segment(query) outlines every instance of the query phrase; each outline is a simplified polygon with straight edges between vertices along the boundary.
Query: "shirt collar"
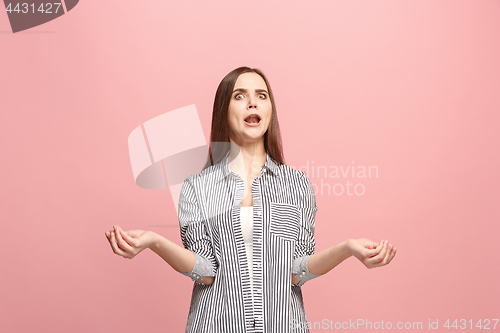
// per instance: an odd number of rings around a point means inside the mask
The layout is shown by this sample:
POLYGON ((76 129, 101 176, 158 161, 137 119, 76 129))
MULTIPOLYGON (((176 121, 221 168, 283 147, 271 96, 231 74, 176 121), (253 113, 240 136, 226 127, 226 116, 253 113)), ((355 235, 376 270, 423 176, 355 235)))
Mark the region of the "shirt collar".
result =
MULTIPOLYGON (((230 151, 228 151, 225 156, 217 165, 220 171, 218 174, 216 181, 218 182, 223 179, 227 177, 232 175, 232 173, 230 169, 229 168, 228 162, 228 158, 230 151)), ((279 166, 275 163, 269 154, 270 153, 266 153, 267 155, 266 163, 263 166, 263 171, 268 170, 270 171, 272 175, 279 177, 280 175, 280 170, 279 166)))

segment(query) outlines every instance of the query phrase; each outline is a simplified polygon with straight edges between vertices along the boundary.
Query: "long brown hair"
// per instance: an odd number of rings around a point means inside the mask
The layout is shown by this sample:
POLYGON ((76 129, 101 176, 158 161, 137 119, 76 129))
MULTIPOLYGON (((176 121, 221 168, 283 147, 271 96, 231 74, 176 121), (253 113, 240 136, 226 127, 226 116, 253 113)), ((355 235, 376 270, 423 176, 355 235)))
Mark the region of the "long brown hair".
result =
POLYGON ((217 89, 214 101, 211 131, 210 140, 209 155, 204 169, 219 163, 230 149, 228 114, 229 105, 235 84, 239 76, 244 73, 252 72, 261 76, 266 83, 272 107, 272 115, 268 130, 264 133, 264 146, 265 150, 278 165, 284 164, 284 160, 281 136, 280 132, 275 103, 271 87, 267 79, 260 69, 245 67, 239 67, 227 74, 220 83, 217 89))

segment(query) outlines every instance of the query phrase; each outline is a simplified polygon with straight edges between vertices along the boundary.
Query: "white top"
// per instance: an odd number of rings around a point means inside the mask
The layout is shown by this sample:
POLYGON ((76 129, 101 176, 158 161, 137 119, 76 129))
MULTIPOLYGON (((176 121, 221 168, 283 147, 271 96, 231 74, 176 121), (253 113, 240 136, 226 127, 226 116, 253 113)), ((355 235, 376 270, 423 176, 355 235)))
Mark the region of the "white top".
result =
POLYGON ((240 216, 241 214, 241 228, 247 256, 248 266, 250 278, 250 282, 252 293, 252 302, 253 300, 253 206, 248 206, 246 207, 242 206, 240 216))

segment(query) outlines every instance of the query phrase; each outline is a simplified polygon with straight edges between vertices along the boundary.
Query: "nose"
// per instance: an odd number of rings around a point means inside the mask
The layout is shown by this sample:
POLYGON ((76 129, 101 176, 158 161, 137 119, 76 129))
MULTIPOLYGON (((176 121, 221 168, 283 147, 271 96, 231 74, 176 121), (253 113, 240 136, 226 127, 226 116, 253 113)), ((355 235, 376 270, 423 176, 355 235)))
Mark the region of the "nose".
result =
POLYGON ((257 108, 257 100, 255 96, 251 95, 248 100, 248 108, 257 108))

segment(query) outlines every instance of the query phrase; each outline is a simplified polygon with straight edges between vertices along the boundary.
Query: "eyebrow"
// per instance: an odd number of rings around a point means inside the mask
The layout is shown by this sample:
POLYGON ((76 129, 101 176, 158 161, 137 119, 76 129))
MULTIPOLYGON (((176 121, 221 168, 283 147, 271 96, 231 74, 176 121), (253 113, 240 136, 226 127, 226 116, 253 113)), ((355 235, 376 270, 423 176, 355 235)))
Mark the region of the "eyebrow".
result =
MULTIPOLYGON (((243 92, 247 92, 248 90, 244 88, 238 88, 234 90, 233 93, 239 91, 243 92)), ((254 91, 259 92, 264 92, 268 94, 267 90, 263 89, 257 89, 254 91)))

